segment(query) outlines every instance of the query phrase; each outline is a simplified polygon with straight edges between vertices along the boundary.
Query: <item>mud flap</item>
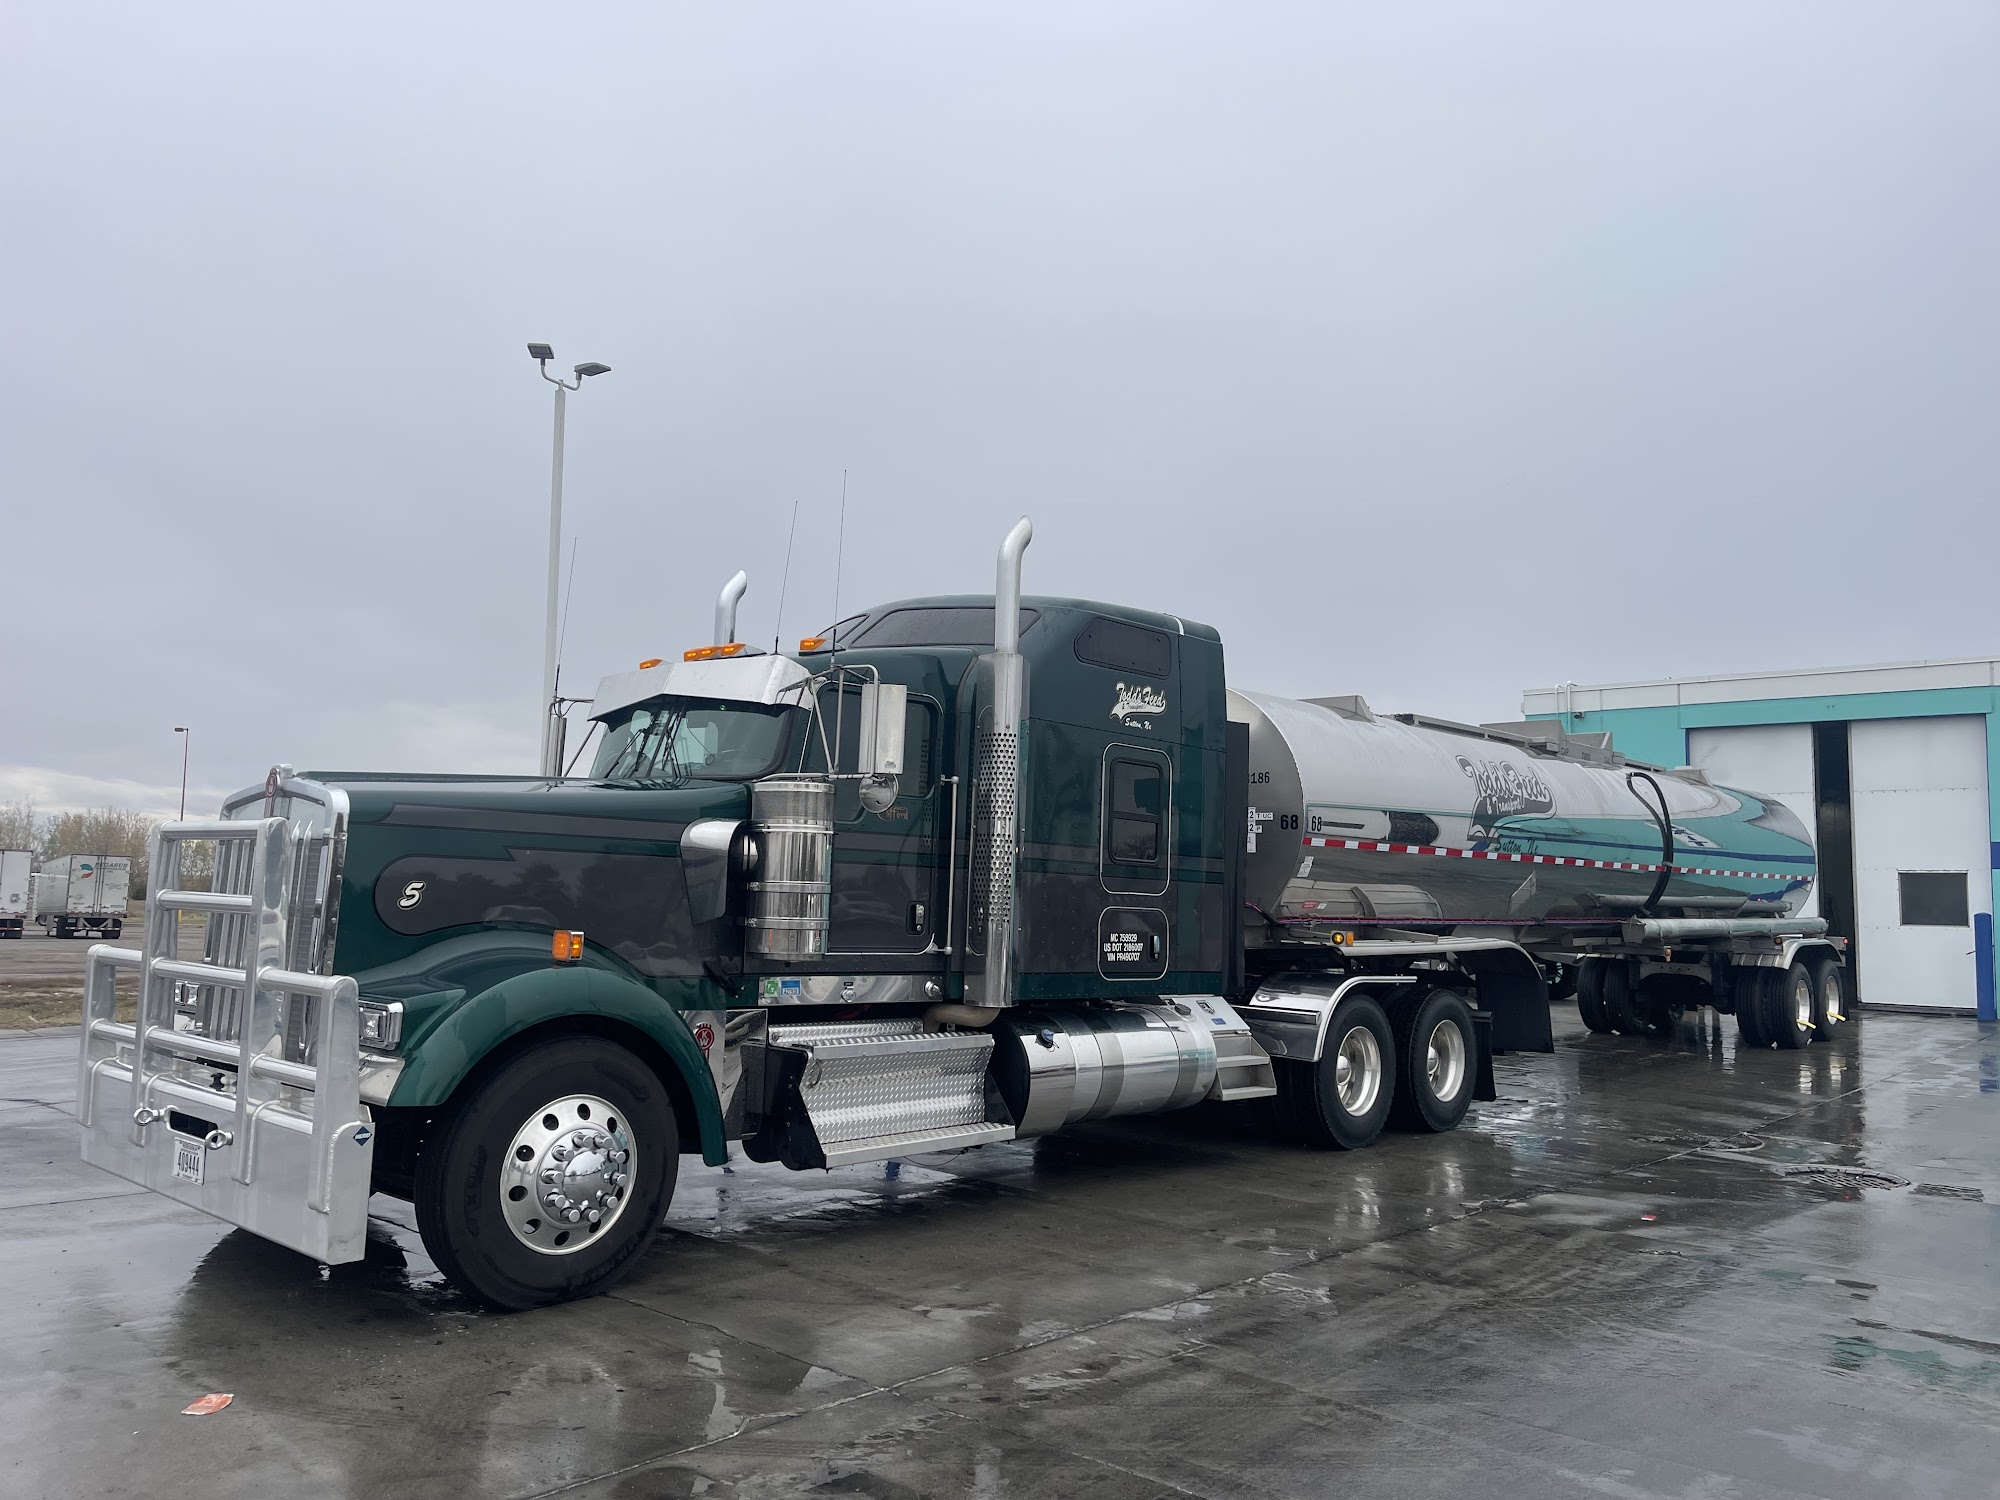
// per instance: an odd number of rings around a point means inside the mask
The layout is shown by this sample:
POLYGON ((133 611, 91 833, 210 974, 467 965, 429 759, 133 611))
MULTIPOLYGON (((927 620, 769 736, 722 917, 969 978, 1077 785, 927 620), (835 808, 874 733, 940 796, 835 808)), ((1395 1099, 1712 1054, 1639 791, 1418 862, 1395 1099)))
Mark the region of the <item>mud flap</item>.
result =
POLYGON ((1476 1052, 1476 1069, 1472 1098, 1474 1102, 1489 1102, 1497 1099, 1493 1062, 1492 1029, 1493 1017, 1484 1011, 1473 1011, 1476 1052))
POLYGON ((1529 963, 1517 965, 1481 965, 1476 973, 1478 1007, 1491 1017, 1491 1041, 1494 1052, 1531 1051, 1550 1053, 1554 1051, 1547 984, 1529 963))

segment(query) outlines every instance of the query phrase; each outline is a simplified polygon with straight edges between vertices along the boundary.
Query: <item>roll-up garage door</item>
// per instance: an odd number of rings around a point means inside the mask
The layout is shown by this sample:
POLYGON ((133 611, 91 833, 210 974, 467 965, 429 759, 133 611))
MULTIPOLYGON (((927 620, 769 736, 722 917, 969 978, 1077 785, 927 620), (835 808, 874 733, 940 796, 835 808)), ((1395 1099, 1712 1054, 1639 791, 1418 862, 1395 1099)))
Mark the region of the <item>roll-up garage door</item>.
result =
POLYGON ((1972 915, 1991 910, 1986 731, 1984 716, 1858 721, 1849 728, 1856 877, 1858 994, 1868 1004, 1937 1006, 1973 1011, 1976 1002, 1972 915))
MULTIPOLYGON (((1774 798, 1794 813, 1809 832, 1816 829, 1815 771, 1812 728, 1810 724, 1717 727, 1688 731, 1689 763, 1705 771, 1713 783, 1774 798)), ((1820 914, 1818 882, 1798 915, 1811 918, 1820 914)))

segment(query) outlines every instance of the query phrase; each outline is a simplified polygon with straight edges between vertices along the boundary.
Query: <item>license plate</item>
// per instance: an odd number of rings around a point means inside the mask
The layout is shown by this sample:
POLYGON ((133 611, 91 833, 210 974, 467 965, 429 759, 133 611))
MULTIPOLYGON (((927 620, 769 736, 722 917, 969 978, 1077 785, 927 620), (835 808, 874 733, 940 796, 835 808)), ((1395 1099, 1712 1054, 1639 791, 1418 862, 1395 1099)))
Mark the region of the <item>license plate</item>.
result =
POLYGON ((206 1148, 204 1143, 175 1136, 173 1140, 174 1156, 172 1174, 174 1178, 198 1185, 203 1183, 206 1148))

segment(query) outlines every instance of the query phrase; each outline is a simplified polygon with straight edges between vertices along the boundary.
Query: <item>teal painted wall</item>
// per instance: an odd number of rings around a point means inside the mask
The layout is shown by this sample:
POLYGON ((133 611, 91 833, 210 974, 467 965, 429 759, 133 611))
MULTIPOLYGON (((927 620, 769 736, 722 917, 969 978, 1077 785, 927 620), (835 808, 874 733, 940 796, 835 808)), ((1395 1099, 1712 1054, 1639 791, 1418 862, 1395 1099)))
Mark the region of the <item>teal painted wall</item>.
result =
POLYGON ((1688 730, 1707 727, 1809 723, 1985 714, 1987 723, 1989 846, 1995 911, 2000 913, 2000 799, 1993 795, 2000 782, 2000 689, 1978 687, 1753 700, 1532 715, 1536 720, 1561 720, 1569 733, 1610 732, 1614 748, 1631 757, 1673 767, 1688 763, 1688 730))

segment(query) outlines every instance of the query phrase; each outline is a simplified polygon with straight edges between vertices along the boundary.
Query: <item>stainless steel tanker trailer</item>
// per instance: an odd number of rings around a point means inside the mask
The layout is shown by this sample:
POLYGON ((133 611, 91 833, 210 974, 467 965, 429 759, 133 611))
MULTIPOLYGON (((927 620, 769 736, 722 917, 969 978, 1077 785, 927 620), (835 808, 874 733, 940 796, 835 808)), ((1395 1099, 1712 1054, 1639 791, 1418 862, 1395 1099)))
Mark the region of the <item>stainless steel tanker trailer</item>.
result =
POLYGON ((1842 1024, 1841 951, 1797 911, 1815 873, 1806 834, 1778 802, 1532 727, 1510 731, 1375 714, 1357 699, 1288 700, 1228 688, 1218 633, 1174 614, 1020 593, 1027 521, 1002 546, 994 595, 910 599, 861 612, 781 655, 736 640, 740 578, 724 591, 713 642, 605 679, 593 703, 589 774, 504 778, 273 770, 210 818, 163 825, 153 848, 144 951, 93 947, 78 1068, 85 1159, 329 1264, 360 1258, 371 1192, 411 1199, 426 1246, 450 1278, 488 1304, 522 1308, 604 1289, 651 1240, 687 1155, 718 1166, 736 1155, 813 1170, 1036 1137, 1075 1124, 1210 1103, 1263 1110, 1280 1133, 1320 1145, 1366 1147, 1386 1125, 1449 1131, 1492 1089, 1496 1050, 1551 1050, 1549 975, 1569 973, 1593 1030, 1662 1031, 1694 1004, 1734 1013, 1747 1044, 1800 1046, 1842 1024), (191 889, 191 845, 214 845, 213 889, 191 889), (203 958, 180 958, 183 921, 205 923, 203 958), (120 982, 139 996, 136 1020, 117 1019, 120 982))

